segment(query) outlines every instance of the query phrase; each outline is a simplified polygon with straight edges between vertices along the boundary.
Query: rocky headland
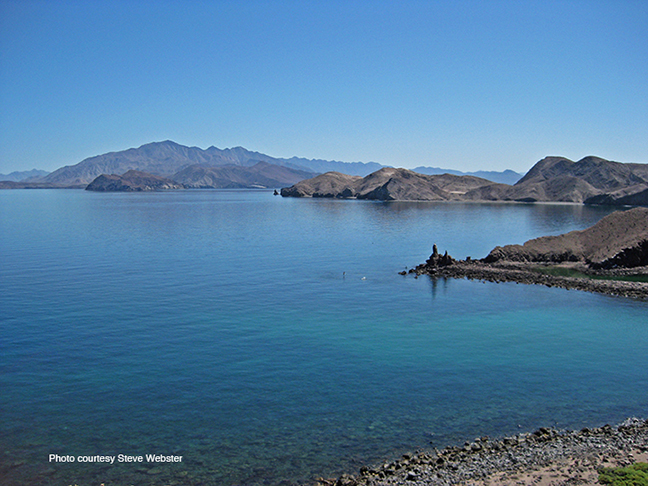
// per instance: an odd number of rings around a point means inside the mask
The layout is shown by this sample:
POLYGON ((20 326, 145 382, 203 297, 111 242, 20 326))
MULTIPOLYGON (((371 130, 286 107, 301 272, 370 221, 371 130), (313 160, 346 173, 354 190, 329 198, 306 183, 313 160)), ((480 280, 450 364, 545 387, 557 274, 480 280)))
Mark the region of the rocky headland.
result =
POLYGON ((496 282, 513 282, 581 290, 642 299, 648 299, 648 208, 641 207, 625 211, 617 211, 607 216, 590 228, 557 236, 547 236, 528 241, 523 245, 510 245, 495 248, 483 259, 474 260, 469 257, 465 260, 456 260, 447 254, 440 255, 435 244, 431 257, 424 263, 407 272, 419 275, 428 275, 434 278, 465 278, 496 282))
POLYGON ((558 430, 551 428, 541 428, 532 433, 526 433, 499 439, 481 437, 465 443, 461 446, 449 446, 442 450, 433 449, 404 454, 400 459, 378 465, 362 467, 357 475, 346 475, 332 479, 318 478, 317 486, 445 486, 449 485, 490 486, 537 485, 541 486, 576 485, 598 485, 598 471, 604 467, 617 467, 648 461, 648 421, 631 417, 617 426, 606 425, 596 428, 585 428, 579 431, 558 430))

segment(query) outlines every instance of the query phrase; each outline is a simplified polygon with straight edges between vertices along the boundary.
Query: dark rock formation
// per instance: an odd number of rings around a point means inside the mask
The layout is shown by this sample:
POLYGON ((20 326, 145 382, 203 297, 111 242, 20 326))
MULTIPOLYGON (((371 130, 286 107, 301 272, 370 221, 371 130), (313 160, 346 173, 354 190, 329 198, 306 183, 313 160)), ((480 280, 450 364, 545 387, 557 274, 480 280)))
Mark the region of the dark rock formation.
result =
POLYGON ((431 268, 445 267, 453 264, 455 261, 446 251, 442 257, 438 252, 437 246, 438 245, 434 244, 432 254, 426 262, 426 265, 431 268))
POLYGON ((641 190, 645 185, 642 184, 609 193, 602 194, 588 198, 583 203, 588 204, 613 205, 648 206, 648 188, 641 190))
POLYGON ((183 186, 169 179, 135 170, 131 170, 122 175, 109 175, 103 174, 99 176, 86 187, 87 191, 110 192, 127 192, 152 191, 176 189, 182 189, 183 186))
POLYGON ((636 246, 626 248, 621 251, 612 257, 600 262, 593 262, 590 266, 595 269, 633 268, 638 267, 648 266, 648 239, 639 242, 636 246))

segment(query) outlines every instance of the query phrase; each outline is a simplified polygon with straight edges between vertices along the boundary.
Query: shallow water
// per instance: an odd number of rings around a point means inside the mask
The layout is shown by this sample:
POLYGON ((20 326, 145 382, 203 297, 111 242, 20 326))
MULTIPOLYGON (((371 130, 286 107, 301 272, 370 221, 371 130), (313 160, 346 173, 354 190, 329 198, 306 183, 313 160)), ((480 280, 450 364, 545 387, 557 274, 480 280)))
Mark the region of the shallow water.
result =
POLYGON ((541 426, 580 427, 616 422, 633 415, 645 416, 648 403, 648 303, 553 288, 399 276, 396 272, 425 261, 433 243, 457 258, 485 256, 492 247, 591 226, 612 209, 567 205, 417 203, 284 199, 265 191, 186 191, 145 194, 101 194, 70 190, 0 191, 0 417, 0 476, 5 484, 216 484, 286 484, 343 473, 418 447, 443 446, 484 435, 504 435, 541 426), (48 462, 48 455, 182 454, 181 464, 89 464, 48 462))

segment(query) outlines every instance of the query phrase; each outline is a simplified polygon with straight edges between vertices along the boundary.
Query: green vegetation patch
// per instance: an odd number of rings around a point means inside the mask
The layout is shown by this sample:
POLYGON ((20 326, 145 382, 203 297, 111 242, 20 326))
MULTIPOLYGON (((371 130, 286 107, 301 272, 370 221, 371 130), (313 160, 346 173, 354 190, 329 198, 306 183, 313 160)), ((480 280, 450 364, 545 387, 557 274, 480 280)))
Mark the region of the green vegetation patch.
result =
POLYGON ((610 468, 603 468, 599 470, 599 482, 603 484, 608 484, 614 486, 648 486, 648 463, 636 463, 628 467, 610 468))

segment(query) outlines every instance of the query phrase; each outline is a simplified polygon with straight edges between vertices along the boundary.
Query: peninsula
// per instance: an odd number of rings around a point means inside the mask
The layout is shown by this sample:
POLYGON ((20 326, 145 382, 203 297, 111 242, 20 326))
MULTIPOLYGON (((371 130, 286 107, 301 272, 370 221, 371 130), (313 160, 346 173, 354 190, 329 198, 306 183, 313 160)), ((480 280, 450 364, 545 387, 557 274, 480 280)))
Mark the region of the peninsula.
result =
POLYGON ((465 278, 496 282, 514 282, 526 284, 536 284, 644 299, 648 299, 648 208, 640 207, 624 211, 617 211, 607 216, 590 228, 557 236, 547 236, 528 241, 522 245, 510 245, 494 248, 484 259, 474 260, 469 257, 465 260, 455 260, 447 253, 440 255, 435 244, 430 259, 407 272, 417 275, 428 275, 433 278, 465 278))
POLYGON ((405 169, 383 168, 364 177, 350 176, 336 172, 329 172, 297 183, 281 190, 281 195, 285 197, 302 197, 379 200, 384 201, 472 201, 553 202, 618 205, 648 205, 648 164, 625 163, 615 162, 592 156, 588 156, 576 162, 562 157, 546 157, 538 162, 518 181, 512 185, 494 182, 478 177, 466 175, 460 176, 449 174, 427 175, 405 169))

